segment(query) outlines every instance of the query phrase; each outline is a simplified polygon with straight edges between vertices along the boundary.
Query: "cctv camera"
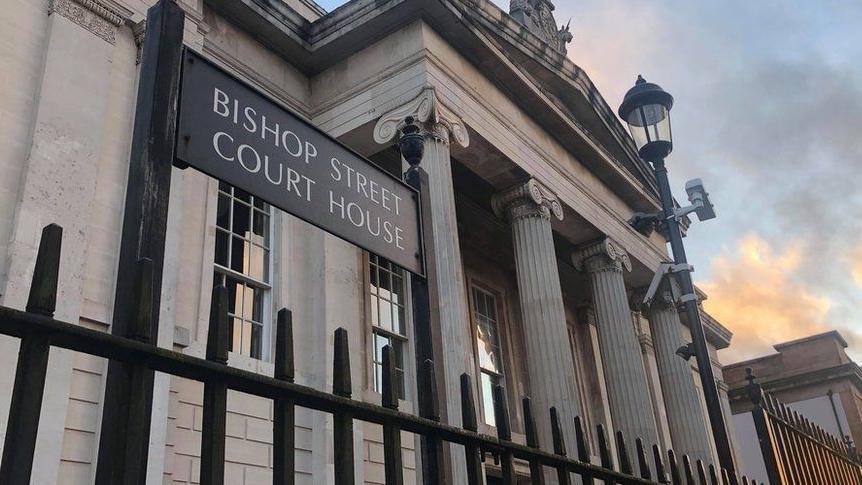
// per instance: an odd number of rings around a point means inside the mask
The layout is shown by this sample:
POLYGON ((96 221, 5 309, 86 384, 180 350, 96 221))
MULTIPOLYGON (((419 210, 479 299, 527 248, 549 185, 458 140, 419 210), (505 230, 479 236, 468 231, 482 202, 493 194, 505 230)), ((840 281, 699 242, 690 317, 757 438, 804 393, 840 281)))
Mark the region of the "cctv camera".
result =
POLYGON ((700 178, 688 181, 685 186, 688 198, 694 208, 699 220, 702 221, 708 220, 716 217, 714 208, 700 178))

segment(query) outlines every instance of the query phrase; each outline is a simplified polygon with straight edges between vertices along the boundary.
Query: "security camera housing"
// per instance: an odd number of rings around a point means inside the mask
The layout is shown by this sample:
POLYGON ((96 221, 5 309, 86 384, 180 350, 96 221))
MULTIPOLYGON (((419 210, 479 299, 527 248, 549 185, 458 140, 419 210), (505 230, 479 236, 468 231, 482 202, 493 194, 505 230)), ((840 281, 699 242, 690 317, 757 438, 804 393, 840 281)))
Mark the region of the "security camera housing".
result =
POLYGON ((685 186, 688 198, 699 220, 703 221, 715 218, 716 216, 713 205, 710 200, 707 192, 700 178, 688 181, 685 186))

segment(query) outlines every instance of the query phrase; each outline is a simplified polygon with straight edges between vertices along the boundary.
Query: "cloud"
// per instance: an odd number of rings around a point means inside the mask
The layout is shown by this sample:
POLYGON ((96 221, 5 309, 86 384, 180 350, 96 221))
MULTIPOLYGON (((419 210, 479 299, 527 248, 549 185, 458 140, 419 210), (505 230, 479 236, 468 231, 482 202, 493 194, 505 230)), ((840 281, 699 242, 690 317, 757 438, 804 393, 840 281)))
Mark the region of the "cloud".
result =
POLYGON ((827 319, 832 303, 829 298, 813 294, 795 279, 795 274, 802 262, 803 253, 797 243, 779 252, 758 235, 749 235, 739 241, 733 254, 719 256, 712 263, 712 279, 697 283, 710 296, 704 303, 705 309, 734 332, 735 336, 731 347, 724 352, 723 360, 730 362, 755 357, 773 352, 772 345, 782 342, 829 330, 827 319))

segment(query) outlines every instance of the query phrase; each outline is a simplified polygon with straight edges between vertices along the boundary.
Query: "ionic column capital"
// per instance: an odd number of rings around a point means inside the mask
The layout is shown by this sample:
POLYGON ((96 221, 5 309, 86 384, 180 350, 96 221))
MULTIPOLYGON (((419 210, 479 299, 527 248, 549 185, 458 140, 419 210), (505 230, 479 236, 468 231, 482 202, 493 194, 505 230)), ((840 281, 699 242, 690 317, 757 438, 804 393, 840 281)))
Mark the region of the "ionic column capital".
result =
POLYGON ((405 117, 412 116, 424 129, 426 136, 448 143, 453 140, 465 149, 470 144, 469 135, 464 122, 456 113, 441 102, 438 97, 434 88, 429 86, 424 88, 418 96, 386 112, 378 121, 374 129, 374 140, 379 144, 386 144, 391 142, 397 135, 404 124, 405 117))
POLYGON ((513 221, 529 217, 538 217, 550 220, 552 214, 558 220, 563 220, 564 216, 563 208, 556 195, 549 189, 535 179, 531 178, 525 182, 517 184, 494 195, 491 200, 493 210, 500 217, 505 217, 513 221))
POLYGON ((631 261, 628 254, 622 246, 609 238, 605 238, 600 242, 586 246, 573 253, 572 257, 572 261, 576 269, 592 273, 597 272, 616 272, 631 271, 632 268, 631 261))

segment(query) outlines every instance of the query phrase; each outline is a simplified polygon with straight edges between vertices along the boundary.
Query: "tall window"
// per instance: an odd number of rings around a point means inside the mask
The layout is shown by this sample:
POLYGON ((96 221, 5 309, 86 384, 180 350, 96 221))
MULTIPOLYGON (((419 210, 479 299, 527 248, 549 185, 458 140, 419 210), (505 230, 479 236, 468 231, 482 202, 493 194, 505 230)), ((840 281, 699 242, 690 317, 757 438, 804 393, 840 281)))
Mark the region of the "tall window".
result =
POLYGON ((214 277, 214 286, 224 284, 228 291, 228 308, 232 329, 231 351, 259 359, 263 357, 263 342, 264 328, 271 319, 269 301, 271 287, 270 262, 270 228, 272 211, 269 205, 242 190, 219 182, 214 277))
POLYGON ((378 392, 382 392, 383 348, 390 344, 394 354, 396 371, 396 381, 399 396, 403 399, 405 395, 404 370, 405 353, 407 342, 406 299, 406 276, 404 271, 385 259, 372 254, 369 258, 369 292, 370 316, 372 325, 373 353, 372 363, 374 378, 374 389, 378 392))
POLYGON ((503 378, 502 351, 500 341, 500 324, 496 296, 481 289, 472 287, 474 321, 476 329, 477 353, 480 371, 481 394, 485 420, 486 423, 492 426, 496 425, 493 401, 493 388, 497 385, 502 385, 503 378))

